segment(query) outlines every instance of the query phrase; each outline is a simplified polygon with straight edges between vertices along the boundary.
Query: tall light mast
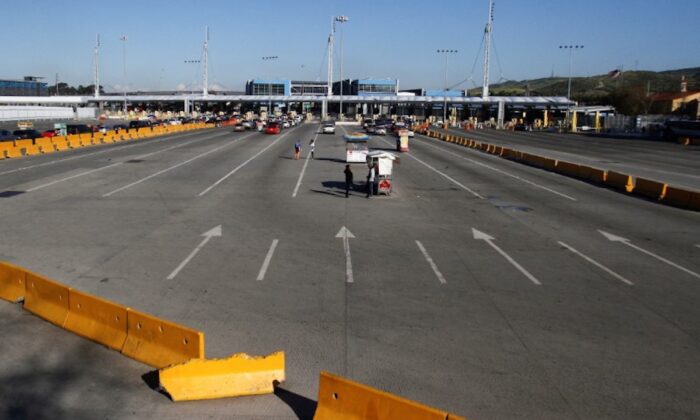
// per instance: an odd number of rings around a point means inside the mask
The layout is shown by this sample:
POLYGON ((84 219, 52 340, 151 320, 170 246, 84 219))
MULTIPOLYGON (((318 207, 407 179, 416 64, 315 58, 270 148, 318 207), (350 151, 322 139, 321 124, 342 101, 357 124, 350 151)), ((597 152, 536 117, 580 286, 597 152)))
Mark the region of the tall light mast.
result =
POLYGON ((208 26, 205 26, 205 39, 203 49, 203 65, 204 69, 203 74, 203 96, 208 96, 208 53, 209 31, 208 26))
POLYGON ((489 0, 489 11, 488 20, 485 29, 485 35, 484 62, 483 81, 483 85, 482 98, 487 99, 489 96, 489 84, 490 62, 490 49, 492 30, 493 17, 494 5, 493 0, 489 0))
POLYGON ((94 85, 95 87, 94 92, 94 96, 96 99, 99 98, 100 93, 99 90, 99 58, 100 38, 98 33, 96 39, 96 45, 94 51, 95 68, 94 81, 94 85))
POLYGON ((327 96, 329 97, 333 95, 332 87, 333 81, 333 46, 334 42, 335 20, 335 16, 333 16, 331 23, 331 31, 328 40, 328 81, 327 96))

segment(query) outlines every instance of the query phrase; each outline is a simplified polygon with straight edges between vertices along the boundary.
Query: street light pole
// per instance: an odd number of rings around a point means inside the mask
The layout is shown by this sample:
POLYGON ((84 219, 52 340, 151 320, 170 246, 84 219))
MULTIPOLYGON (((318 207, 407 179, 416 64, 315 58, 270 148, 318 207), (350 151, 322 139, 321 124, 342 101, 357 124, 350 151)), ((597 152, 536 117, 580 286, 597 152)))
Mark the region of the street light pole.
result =
MULTIPOLYGON (((272 98, 271 100, 272 93, 271 88, 272 84, 270 79, 268 77, 268 92, 267 92, 270 97, 269 99, 269 103, 268 114, 271 114, 272 108, 272 98)), ((278 59, 278 56, 265 56, 261 58, 264 61, 270 61, 278 59)))
POLYGON ((567 107, 567 126, 569 121, 571 97, 572 70, 572 55, 574 50, 584 49, 584 45, 560 45, 559 48, 569 51, 569 73, 568 77, 567 100, 568 100, 567 107))
MULTIPOLYGON (((344 85, 343 72, 343 57, 344 59, 343 48, 344 32, 341 25, 341 43, 340 54, 341 58, 340 63, 340 84, 339 119, 343 114, 343 89, 344 85)), ((334 22, 345 23, 349 21, 349 17, 342 15, 334 17, 334 22)), ((334 28, 335 31, 335 25, 334 28)))
POLYGON ((449 55, 458 53, 458 50, 438 49, 436 53, 445 55, 445 74, 443 98, 444 98, 443 111, 443 124, 446 124, 447 116, 446 107, 447 109, 447 102, 448 80, 448 73, 449 55))
POLYGON ((125 117, 126 119, 128 110, 127 109, 127 101, 126 97, 127 93, 126 88, 126 78, 127 80, 126 71, 126 43, 128 40, 128 35, 123 35, 120 39, 123 43, 123 82, 124 86, 123 90, 124 100, 123 106, 125 117))

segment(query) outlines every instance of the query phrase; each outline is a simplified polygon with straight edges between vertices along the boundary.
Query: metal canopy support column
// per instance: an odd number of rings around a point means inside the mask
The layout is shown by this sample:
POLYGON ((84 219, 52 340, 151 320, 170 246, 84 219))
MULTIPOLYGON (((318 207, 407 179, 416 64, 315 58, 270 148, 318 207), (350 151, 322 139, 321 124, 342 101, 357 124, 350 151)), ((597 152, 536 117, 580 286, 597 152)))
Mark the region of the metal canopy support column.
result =
POLYGON ((184 111, 186 114, 189 113, 190 104, 189 99, 190 98, 185 98, 184 101, 184 111))
POLYGON ((328 100, 327 98, 322 100, 322 107, 321 116, 322 120, 325 120, 328 116, 328 100))
POLYGON ((504 125, 505 109, 505 102, 502 100, 498 102, 498 109, 497 124, 497 128, 499 129, 503 129, 504 125))

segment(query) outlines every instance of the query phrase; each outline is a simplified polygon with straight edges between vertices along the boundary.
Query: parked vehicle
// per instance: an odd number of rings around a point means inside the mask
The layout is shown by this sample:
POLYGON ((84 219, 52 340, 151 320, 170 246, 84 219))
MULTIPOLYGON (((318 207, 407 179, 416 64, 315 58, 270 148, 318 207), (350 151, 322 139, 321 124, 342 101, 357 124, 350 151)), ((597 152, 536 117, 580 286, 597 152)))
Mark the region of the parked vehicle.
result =
POLYGON ((57 130, 53 129, 49 130, 47 130, 43 132, 42 133, 42 137, 46 137, 49 138, 57 136, 59 134, 57 130))
POLYGON ((145 120, 137 120, 133 121, 129 121, 129 127, 130 129, 134 128, 138 129, 139 128, 144 128, 151 127, 151 121, 145 120))
POLYGON ((242 123, 238 123, 234 125, 233 130, 235 132, 242 132, 246 130, 245 126, 242 123))
POLYGON ((17 139, 17 136, 13 135, 11 131, 7 130, 0 130, 0 141, 13 141, 17 139))
POLYGON ((67 134, 71 135, 72 134, 78 134, 93 133, 95 130, 91 126, 84 124, 69 124, 67 125, 66 126, 66 130, 67 134))
POLYGON ((16 130, 12 133, 19 139, 34 139, 43 137, 41 132, 37 130, 32 129, 28 129, 26 130, 16 130))

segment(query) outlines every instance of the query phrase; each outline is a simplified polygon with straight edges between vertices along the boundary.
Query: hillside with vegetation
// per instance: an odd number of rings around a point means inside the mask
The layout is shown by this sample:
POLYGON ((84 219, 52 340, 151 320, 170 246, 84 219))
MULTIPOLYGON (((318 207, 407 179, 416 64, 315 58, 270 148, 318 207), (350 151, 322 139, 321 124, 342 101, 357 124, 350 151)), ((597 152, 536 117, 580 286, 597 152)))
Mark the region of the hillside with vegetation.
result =
MULTIPOLYGON (((619 112, 628 115, 644 114, 648 112, 650 105, 649 97, 657 93, 679 92, 682 75, 686 78, 688 91, 700 90, 700 67, 690 68, 657 72, 649 71, 626 71, 617 75, 609 74, 586 77, 573 77, 571 83, 571 98, 583 105, 614 105, 619 112)), ((568 77, 550 77, 537 79, 517 81, 507 81, 490 86, 490 94, 496 96, 567 96, 568 77)), ((481 94, 481 88, 469 89, 469 96, 477 96, 481 94)))

